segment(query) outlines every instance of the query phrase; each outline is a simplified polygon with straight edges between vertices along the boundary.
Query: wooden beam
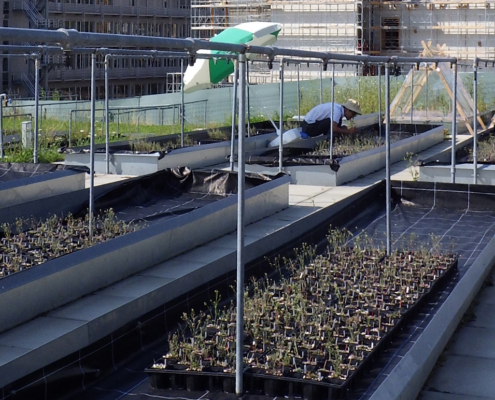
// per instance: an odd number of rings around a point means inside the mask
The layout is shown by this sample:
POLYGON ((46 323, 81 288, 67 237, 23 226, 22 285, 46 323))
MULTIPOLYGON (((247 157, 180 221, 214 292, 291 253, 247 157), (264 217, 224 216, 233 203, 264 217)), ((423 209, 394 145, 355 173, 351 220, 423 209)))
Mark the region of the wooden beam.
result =
MULTIPOLYGON (((471 126, 468 121, 468 119, 458 102, 456 104, 456 109, 466 125, 467 128, 471 134, 471 135, 475 134, 471 126)), ((445 78, 442 73, 439 72, 439 76, 447 91, 447 92, 452 100, 453 98, 453 93, 450 87, 446 81, 445 78)), ((454 113, 456 111, 452 110, 453 114, 454 113)), ((456 119, 457 121, 457 116, 456 119)))
MULTIPOLYGON (((413 83, 413 95, 411 100, 410 98, 407 105, 403 110, 404 113, 410 112, 410 110, 426 82, 428 75, 428 70, 426 70, 426 73, 422 76, 420 81, 415 86, 413 83)), ((420 71, 422 70, 421 68, 420 71)))

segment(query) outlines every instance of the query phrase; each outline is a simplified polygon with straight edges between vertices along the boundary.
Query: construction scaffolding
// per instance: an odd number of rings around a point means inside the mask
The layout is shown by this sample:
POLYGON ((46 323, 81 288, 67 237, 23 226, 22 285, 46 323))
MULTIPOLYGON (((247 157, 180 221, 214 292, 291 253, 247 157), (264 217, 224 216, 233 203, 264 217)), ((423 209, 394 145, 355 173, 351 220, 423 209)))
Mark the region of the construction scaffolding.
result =
MULTIPOLYGON (((443 45, 444 55, 470 61, 475 57, 490 59, 495 58, 495 0, 329 0, 191 0, 191 27, 193 38, 210 38, 225 28, 249 21, 271 21, 283 24, 276 46, 314 51, 327 51, 348 54, 391 55, 418 56, 423 50, 421 43, 430 41, 435 44, 443 45)), ((335 75, 377 75, 376 66, 348 71, 337 70, 335 75)), ((253 78, 260 82, 278 82, 278 71, 256 77, 253 70, 253 78)), ((321 77, 317 66, 300 69, 305 79, 321 77)), ((296 80, 296 70, 288 68, 285 72, 285 79, 296 80)))
POLYGON ((408 1, 368 1, 366 20, 370 22, 368 26, 364 27, 364 40, 367 44, 369 49, 368 54, 408 54, 416 57, 423 49, 421 42, 431 41, 436 44, 445 44, 443 50, 446 55, 463 60, 471 60, 476 57, 485 58, 493 58, 495 54, 495 0, 468 0, 452 1, 430 0, 412 0, 408 1))
MULTIPOLYGON (((210 38, 224 29, 243 22, 256 21, 271 21, 280 23, 283 27, 277 41, 276 46, 312 51, 328 51, 346 54, 362 54, 361 40, 362 34, 363 11, 361 1, 353 0, 237 0, 226 1, 206 0, 191 0, 191 30, 194 38, 210 38)), ((278 78, 278 72, 258 74, 253 69, 251 78, 260 83, 276 82, 278 78)), ((320 77, 319 67, 314 65, 308 68, 301 69, 301 78, 320 77)), ((296 80, 296 68, 293 66, 285 71, 285 78, 289 80, 296 80)), ((352 74, 356 75, 356 70, 352 70, 352 74)))

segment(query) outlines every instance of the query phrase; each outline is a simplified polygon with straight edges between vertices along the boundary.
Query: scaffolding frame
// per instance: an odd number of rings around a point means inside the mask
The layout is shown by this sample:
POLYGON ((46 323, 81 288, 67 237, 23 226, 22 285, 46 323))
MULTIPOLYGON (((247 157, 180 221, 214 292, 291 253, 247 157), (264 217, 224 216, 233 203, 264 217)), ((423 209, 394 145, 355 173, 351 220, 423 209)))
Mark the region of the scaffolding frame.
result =
MULTIPOLYGON (((264 0, 233 0, 229 1, 209 0, 191 0, 191 33, 193 38, 210 38, 227 28, 244 22, 257 21, 274 21, 282 24, 283 28, 278 37, 277 46, 308 51, 327 51, 343 54, 358 55, 366 53, 363 41, 363 31, 364 13, 362 0, 273 0, 268 2, 264 0)), ((277 71, 266 71, 253 66, 249 74, 254 83, 274 83, 279 82, 279 75, 277 71)), ((316 66, 299 71, 300 77, 307 79, 320 79, 320 72, 316 66)), ((289 81, 296 81, 298 73, 297 68, 287 68, 285 72, 285 79, 289 81)), ((335 73, 339 76, 349 74, 338 69, 335 73)), ((356 68, 352 75, 360 73, 356 68)))
POLYGON ((392 1, 372 0, 368 2, 368 20, 372 21, 365 32, 366 40, 370 42, 373 48, 369 54, 409 54, 414 57, 422 52, 421 41, 445 44, 445 55, 463 60, 471 60, 477 57, 492 59, 495 57, 495 0, 464 0, 456 1, 436 0, 392 1), (396 34, 397 41, 395 46, 387 47, 386 42, 386 37, 391 35, 391 31, 396 34), (393 17, 398 21, 396 27, 386 23, 393 17))
MULTIPOLYGON (((191 31, 194 38, 210 38, 224 29, 247 21, 272 21, 281 23, 283 27, 278 38, 278 45, 288 48, 312 51, 326 51, 350 54, 418 56, 423 50, 421 42, 445 43, 444 55, 462 60, 472 60, 476 58, 495 59, 495 0, 462 0, 458 1, 436 0, 416 0, 412 1, 392 0, 233 0, 191 0, 191 31)), ((260 83, 279 82, 278 73, 258 74, 252 69, 252 77, 260 83)), ((319 78, 319 71, 315 68, 301 71, 305 78, 319 78)), ((296 80, 297 70, 288 68, 285 72, 285 80, 296 80)), ((377 68, 371 68, 365 72, 376 76, 377 68)), ((363 71, 356 70, 353 75, 359 75, 363 71)), ((340 76, 341 71, 337 68, 336 75, 340 76)))

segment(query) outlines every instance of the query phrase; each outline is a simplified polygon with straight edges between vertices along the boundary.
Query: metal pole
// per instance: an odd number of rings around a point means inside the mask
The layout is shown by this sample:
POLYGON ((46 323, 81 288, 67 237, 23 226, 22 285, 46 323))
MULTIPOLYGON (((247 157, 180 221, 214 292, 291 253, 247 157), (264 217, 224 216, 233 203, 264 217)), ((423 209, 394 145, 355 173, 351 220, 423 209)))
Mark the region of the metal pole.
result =
POLYGON ((300 123, 300 99, 301 101, 300 94, 300 65, 298 62, 297 67, 297 95, 298 113, 298 120, 300 123))
POLYGON ((246 62, 246 80, 247 108, 247 136, 250 137, 250 95, 249 76, 249 62, 246 62))
POLYGON ((323 64, 320 64, 320 104, 323 103, 323 69, 323 64))
POLYGON ((335 78, 335 64, 332 64, 332 80, 331 101, 332 105, 330 113, 330 135, 329 152, 329 156, 330 160, 333 160, 333 137, 334 105, 334 100, 335 78))
POLYGON ((473 168, 474 178, 473 183, 477 185, 477 116, 478 112, 477 107, 477 63, 475 60, 473 67, 473 104, 474 102, 473 111, 474 109, 473 118, 473 168))
POLYGON ((280 62, 279 70, 280 76, 280 86, 279 93, 280 97, 279 106, 279 140, 280 138, 279 145, 279 172, 283 172, 283 106, 284 84, 284 59, 282 58, 280 62))
POLYGON ((90 179, 89 202, 89 236, 92 237, 93 235, 93 223, 94 201, 94 147, 95 125, 95 77, 96 57, 96 53, 92 53, 91 56, 91 113, 90 140, 90 179))
POLYGON ((245 192, 245 176, 244 153, 245 121, 245 107, 246 75, 245 70, 246 58, 245 54, 239 54, 238 58, 239 66, 239 108, 238 129, 239 133, 238 138, 238 205, 237 228, 237 292, 236 290, 237 302, 236 337, 236 393, 239 397, 243 392, 243 371, 244 367, 243 362, 244 324, 244 226, 245 192))
POLYGON ((358 102, 361 102, 360 86, 362 77, 362 73, 360 76, 360 67, 358 64, 357 69, 358 87, 358 102))
POLYGON ((106 174, 109 174, 109 56, 108 53, 105 57, 104 65, 105 71, 105 116, 106 134, 105 138, 106 142, 106 174))
POLYGON ((185 105, 184 100, 184 82, 183 84, 184 78, 184 60, 185 59, 181 58, 181 147, 184 147, 184 109, 185 105))
POLYGON ((413 124, 413 109, 414 91, 414 87, 413 83, 414 77, 414 64, 411 69, 411 102, 410 119, 410 123, 413 124))
POLYGON ((378 101, 379 125, 379 136, 381 140, 382 130, 382 118, 381 114, 382 110, 381 104, 382 106, 381 89, 381 65, 378 65, 378 101))
POLYGON ((70 110, 69 125, 69 131, 68 146, 71 147, 71 140, 72 124, 72 120, 73 110, 70 110))
POLYGON ((386 62, 385 67, 385 106, 386 128, 386 226, 386 243, 387 255, 391 255, 391 223, 390 219, 391 207, 391 195, 390 172, 390 64, 386 62))
POLYGON ((238 61, 233 59, 234 64, 233 87, 232 113, 231 128, 231 142, 230 165, 230 171, 233 172, 235 168, 235 126, 237 106, 237 101, 238 79, 239 78, 238 61))
POLYGON ((3 104, 5 100, 6 98, 7 100, 7 95, 3 93, 4 94, 0 94, 0 159, 3 160, 4 158, 4 151, 3 132, 3 104))
POLYGON ((38 55, 35 59, 35 112, 34 143, 34 148, 33 153, 34 163, 37 164, 38 162, 38 123, 39 95, 39 76, 40 60, 38 55))
POLYGON ((457 92, 457 63, 452 63, 453 77, 453 84, 452 91, 453 95, 452 104, 452 141, 451 164, 451 183, 455 183, 456 163, 455 154, 456 156, 456 130, 457 132, 456 123, 456 114, 457 92))
POLYGON ((429 74, 430 70, 428 64, 426 64, 426 86, 425 105, 425 117, 427 120, 428 114, 428 98, 429 84, 428 86, 429 74))
POLYGON ((119 136, 119 132, 120 116, 120 111, 121 110, 117 109, 117 136, 119 136))

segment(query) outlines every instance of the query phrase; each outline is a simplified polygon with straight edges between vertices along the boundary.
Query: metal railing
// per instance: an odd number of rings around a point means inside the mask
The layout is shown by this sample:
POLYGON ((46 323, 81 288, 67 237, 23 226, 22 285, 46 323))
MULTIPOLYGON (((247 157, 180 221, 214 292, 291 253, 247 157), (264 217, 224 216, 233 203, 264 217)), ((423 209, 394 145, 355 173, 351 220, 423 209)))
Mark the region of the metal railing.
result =
POLYGON ((39 12, 36 8, 35 5, 30 2, 23 1, 22 4, 22 10, 27 14, 30 19, 35 25, 38 28, 43 27, 47 27, 47 21, 39 12))
MULTIPOLYGON (((136 125, 136 134, 140 134, 140 125, 176 125, 180 123, 181 110, 182 106, 180 103, 160 106, 140 107, 109 107, 108 111, 109 115, 109 121, 116 124, 116 133, 118 137, 121 133, 120 124, 132 125, 136 125)), ((207 99, 184 103, 184 118, 189 124, 198 125, 202 125, 205 130, 207 126, 207 99)), ((74 136, 74 130, 75 124, 79 122, 88 123, 89 119, 90 110, 86 109, 75 109, 70 110, 69 123, 69 147, 74 136)), ((105 121, 105 108, 94 109, 99 113, 99 120, 105 121)))
POLYGON ((21 81, 23 85, 27 88, 30 96, 34 96, 35 92, 35 85, 28 76, 27 74, 23 73, 21 75, 21 81))

